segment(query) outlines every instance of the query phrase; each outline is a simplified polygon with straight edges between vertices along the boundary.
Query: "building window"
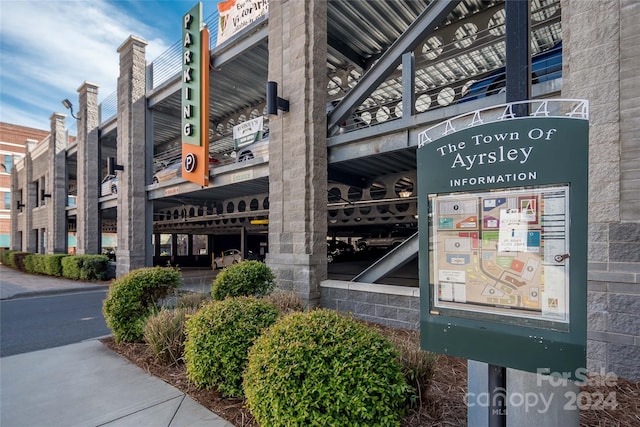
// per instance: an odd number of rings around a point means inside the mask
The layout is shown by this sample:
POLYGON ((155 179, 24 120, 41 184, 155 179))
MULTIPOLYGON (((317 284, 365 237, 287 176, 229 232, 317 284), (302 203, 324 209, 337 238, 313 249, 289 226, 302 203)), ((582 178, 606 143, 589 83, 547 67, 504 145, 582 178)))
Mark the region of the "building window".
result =
POLYGON ((11 193, 9 192, 4 192, 4 198, 3 196, 4 201, 4 205, 3 208, 6 209, 10 209, 11 207, 11 193))
POLYGON ((0 168, 0 172, 9 173, 11 173, 11 170, 13 166, 13 156, 11 155, 6 155, 5 153, 4 158, 2 164, 3 168, 0 168))

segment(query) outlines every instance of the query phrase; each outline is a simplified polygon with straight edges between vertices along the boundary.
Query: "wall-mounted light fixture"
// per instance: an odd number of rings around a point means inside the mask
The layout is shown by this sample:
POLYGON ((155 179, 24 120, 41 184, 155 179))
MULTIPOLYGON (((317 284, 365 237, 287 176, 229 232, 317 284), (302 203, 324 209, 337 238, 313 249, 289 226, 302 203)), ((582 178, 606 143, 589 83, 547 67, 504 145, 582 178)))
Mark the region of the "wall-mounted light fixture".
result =
POLYGON ((44 201, 45 198, 51 198, 51 194, 45 193, 45 191, 46 190, 42 189, 40 191, 40 197, 41 201, 44 201))
POLYGON ((277 115, 279 110, 285 112, 289 112, 289 101, 284 99, 277 96, 277 83, 270 81, 266 83, 266 99, 267 115, 277 115))
POLYGON ((117 171, 123 171, 124 169, 123 165, 116 164, 115 158, 113 157, 108 157, 107 160, 108 171, 108 175, 115 175, 116 170, 117 171))
POLYGON ((71 115, 74 119, 78 120, 78 117, 74 114, 73 110, 73 106, 69 99, 63 99, 62 102, 63 106, 69 110, 71 115))
POLYGON ((16 200, 16 209, 22 211, 22 208, 25 207, 25 204, 21 203, 21 201, 20 200, 16 200))

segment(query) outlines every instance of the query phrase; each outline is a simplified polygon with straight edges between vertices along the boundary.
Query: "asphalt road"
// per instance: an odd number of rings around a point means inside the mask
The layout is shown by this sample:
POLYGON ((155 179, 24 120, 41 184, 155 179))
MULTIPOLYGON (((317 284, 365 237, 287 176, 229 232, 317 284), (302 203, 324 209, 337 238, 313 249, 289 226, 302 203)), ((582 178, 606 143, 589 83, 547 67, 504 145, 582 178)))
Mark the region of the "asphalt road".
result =
POLYGON ((0 357, 18 354, 76 343, 88 339, 108 335, 112 332, 107 328, 102 312, 102 302, 106 295, 106 289, 97 291, 81 292, 7 300, 0 301, 0 357))

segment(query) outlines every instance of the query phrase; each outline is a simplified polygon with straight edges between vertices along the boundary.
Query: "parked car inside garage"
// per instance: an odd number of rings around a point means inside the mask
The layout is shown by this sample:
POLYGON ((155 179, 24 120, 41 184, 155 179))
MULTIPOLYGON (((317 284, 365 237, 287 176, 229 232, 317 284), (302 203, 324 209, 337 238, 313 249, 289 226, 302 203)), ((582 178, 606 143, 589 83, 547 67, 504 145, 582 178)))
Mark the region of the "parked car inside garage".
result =
POLYGON ((101 181, 101 196, 106 196, 114 194, 117 194, 118 180, 117 175, 108 175, 101 181))
POLYGON ((327 262, 330 263, 343 259, 345 259, 354 254, 354 249, 352 245, 346 242, 339 240, 327 240, 327 262))
POLYGON ((233 264, 236 264, 242 261, 242 256, 240 251, 236 249, 228 249, 223 252, 220 256, 214 258, 212 264, 212 269, 220 269, 233 264))

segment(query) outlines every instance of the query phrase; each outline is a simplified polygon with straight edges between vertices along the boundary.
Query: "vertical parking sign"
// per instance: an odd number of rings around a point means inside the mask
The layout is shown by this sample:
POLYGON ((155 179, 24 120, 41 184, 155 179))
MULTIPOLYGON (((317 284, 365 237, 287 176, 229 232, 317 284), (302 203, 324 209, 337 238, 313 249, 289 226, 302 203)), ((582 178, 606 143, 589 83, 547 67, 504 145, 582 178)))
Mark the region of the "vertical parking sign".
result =
POLYGON ((182 66, 181 107, 182 173, 183 178, 203 186, 207 186, 209 178, 209 78, 209 32, 202 22, 202 3, 198 3, 187 13, 182 18, 182 66))

